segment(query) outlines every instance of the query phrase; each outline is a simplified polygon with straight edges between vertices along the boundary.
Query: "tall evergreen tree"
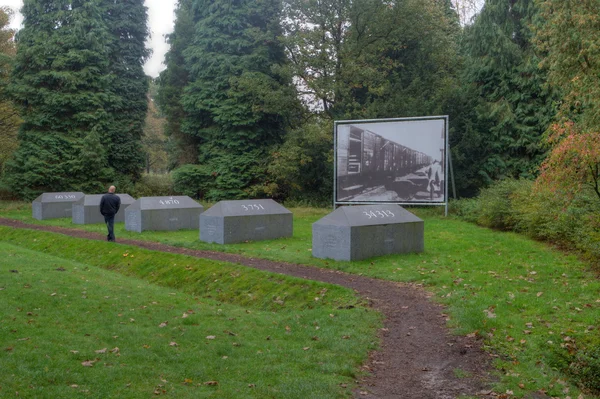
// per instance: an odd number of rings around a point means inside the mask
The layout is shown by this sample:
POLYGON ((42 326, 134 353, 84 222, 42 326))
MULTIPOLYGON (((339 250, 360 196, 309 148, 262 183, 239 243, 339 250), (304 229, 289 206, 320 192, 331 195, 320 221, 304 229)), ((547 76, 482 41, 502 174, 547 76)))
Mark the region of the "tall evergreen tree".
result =
POLYGON ((93 191, 99 190, 110 176, 106 172, 107 159, 96 160, 101 165, 94 165, 97 175, 91 176, 86 174, 88 160, 84 154, 103 152, 99 140, 91 140, 83 145, 83 140, 89 132, 102 136, 109 116, 105 106, 119 100, 110 90, 113 78, 107 73, 109 52, 105 45, 109 39, 109 33, 103 21, 101 7, 94 1, 46 0, 25 0, 22 10, 24 25, 16 37, 19 45, 9 90, 24 120, 19 132, 20 143, 13 160, 9 165, 7 179, 14 192, 26 198, 31 198, 44 191, 80 190, 93 191))
POLYGON ((281 66, 287 62, 282 46, 278 42, 281 5, 279 0, 256 1, 252 0, 194 0, 191 10, 194 16, 195 26, 193 42, 183 51, 189 82, 185 87, 181 102, 185 114, 181 127, 182 132, 198 138, 200 142, 198 163, 215 179, 208 195, 211 199, 232 198, 241 198, 249 195, 251 187, 262 185, 266 172, 266 164, 271 146, 281 142, 287 124, 291 119, 297 103, 295 89, 289 77, 282 72, 281 66))
POLYGON ((540 57, 534 45, 531 27, 536 21, 539 10, 533 0, 514 0, 509 2, 501 0, 487 0, 473 24, 465 29, 464 43, 466 66, 464 80, 467 94, 476 96, 465 108, 472 107, 470 122, 456 130, 453 140, 455 167, 459 176, 457 180, 463 190, 473 191, 473 188, 485 186, 494 180, 506 177, 533 177, 545 153, 542 137, 554 114, 553 94, 546 89, 546 72, 539 68, 540 57))
POLYGON ((179 0, 175 12, 175 23, 174 30, 167 37, 170 47, 165 56, 165 64, 167 68, 161 72, 157 80, 158 86, 158 94, 156 100, 166 118, 165 135, 169 137, 169 169, 186 164, 192 164, 197 162, 199 141, 195 135, 182 133, 181 124, 185 114, 181 100, 184 89, 189 81, 188 74, 183 53, 185 49, 191 45, 194 35, 194 20, 191 7, 193 0, 179 0))
POLYGON ((139 146, 141 123, 137 121, 145 117, 145 105, 139 105, 138 96, 145 102, 145 77, 138 75, 145 52, 144 47, 145 34, 139 34, 133 25, 142 24, 141 31, 145 32, 145 8, 141 15, 135 5, 142 2, 127 2, 131 10, 126 12, 118 7, 116 1, 98 0, 25 0, 23 8, 24 27, 17 35, 18 49, 9 92, 17 105, 24 121, 19 132, 20 144, 13 161, 9 166, 7 181, 16 193, 28 199, 44 191, 75 190, 94 192, 102 190, 106 183, 120 176, 125 175, 135 178, 143 164, 139 146))
POLYGON ((144 165, 145 158, 142 149, 143 126, 147 111, 147 96, 149 81, 144 72, 143 65, 150 53, 145 44, 149 34, 147 26, 147 9, 144 5, 144 0, 102 0, 103 12, 109 33, 109 64, 108 73, 114 77, 111 90, 120 100, 111 104, 107 111, 111 113, 112 122, 103 136, 102 141, 107 148, 108 162, 118 175, 124 175, 136 180, 139 176, 144 165))

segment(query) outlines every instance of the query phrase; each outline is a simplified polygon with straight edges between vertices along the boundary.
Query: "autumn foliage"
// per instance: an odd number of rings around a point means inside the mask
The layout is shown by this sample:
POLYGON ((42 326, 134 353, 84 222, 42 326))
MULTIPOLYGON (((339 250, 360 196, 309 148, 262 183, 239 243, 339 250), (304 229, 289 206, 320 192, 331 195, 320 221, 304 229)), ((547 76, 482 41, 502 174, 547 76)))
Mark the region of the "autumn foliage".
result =
POLYGON ((580 131, 575 123, 570 121, 555 124, 549 129, 548 141, 552 146, 552 150, 542 165, 540 175, 535 185, 538 191, 544 188, 548 189, 558 194, 565 195, 569 198, 586 187, 591 187, 600 200, 600 190, 599 186, 600 174, 600 133, 596 131, 580 131))

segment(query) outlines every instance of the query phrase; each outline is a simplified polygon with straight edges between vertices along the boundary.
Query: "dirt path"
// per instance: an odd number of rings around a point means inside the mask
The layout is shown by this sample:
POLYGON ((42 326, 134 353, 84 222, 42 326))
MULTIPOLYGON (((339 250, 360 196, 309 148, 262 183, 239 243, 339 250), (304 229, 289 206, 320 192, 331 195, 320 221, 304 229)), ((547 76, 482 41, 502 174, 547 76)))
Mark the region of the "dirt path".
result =
MULTIPOLYGON (((481 348, 481 342, 472 338, 451 335, 446 326, 446 318, 443 307, 430 301, 425 290, 416 286, 375 279, 336 271, 217 252, 186 249, 153 242, 119 239, 119 243, 136 246, 152 250, 181 254, 202 258, 235 263, 262 270, 339 285, 353 289, 361 296, 368 299, 371 306, 385 315, 384 326, 380 331, 381 349, 370 354, 368 361, 363 367, 370 375, 358 382, 359 386, 354 393, 355 398, 451 399, 464 395, 481 396, 492 395, 487 386, 490 380, 490 357, 481 348)), ((26 224, 18 221, 0 218, 0 225, 55 232, 75 237, 97 240, 106 240, 104 235, 74 229, 26 224)))

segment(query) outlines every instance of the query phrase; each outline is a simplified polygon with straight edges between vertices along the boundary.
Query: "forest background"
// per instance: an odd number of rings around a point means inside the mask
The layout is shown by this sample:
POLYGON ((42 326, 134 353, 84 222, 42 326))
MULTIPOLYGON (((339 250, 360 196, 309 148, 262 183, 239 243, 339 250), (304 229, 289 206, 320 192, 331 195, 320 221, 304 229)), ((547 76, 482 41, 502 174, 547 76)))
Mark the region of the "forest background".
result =
POLYGON ((530 231, 548 239, 565 232, 565 227, 547 227, 567 214, 574 226, 586 225, 586 232, 573 231, 568 234, 598 236, 600 143, 598 131, 600 124, 600 0, 569 1, 551 0, 486 0, 477 14, 469 18, 469 2, 442 0, 264 0, 258 1, 180 0, 176 6, 174 31, 167 37, 170 47, 165 57, 166 69, 154 80, 144 74, 143 63, 149 57, 147 11, 142 0, 115 2, 107 0, 26 0, 22 9, 23 27, 16 35, 9 27, 10 9, 0 11, 0 190, 2 197, 30 200, 43 192, 66 191, 103 192, 108 184, 116 183, 122 191, 138 196, 180 193, 206 200, 270 197, 282 201, 319 205, 331 203, 333 162, 332 121, 449 114, 450 126, 449 142, 458 197, 470 198, 495 188, 504 194, 493 197, 508 200, 508 215, 482 215, 501 206, 481 207, 464 200, 456 211, 484 224, 530 231))

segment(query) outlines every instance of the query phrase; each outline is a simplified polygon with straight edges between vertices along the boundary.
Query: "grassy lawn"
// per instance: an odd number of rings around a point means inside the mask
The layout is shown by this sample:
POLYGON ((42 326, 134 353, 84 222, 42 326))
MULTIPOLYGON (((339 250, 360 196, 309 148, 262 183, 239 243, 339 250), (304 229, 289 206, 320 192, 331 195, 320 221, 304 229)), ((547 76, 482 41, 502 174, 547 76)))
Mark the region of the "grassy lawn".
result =
MULTIPOLYGON (((576 384, 585 385, 597 369, 587 370, 583 367, 564 374, 575 352, 586 353, 600 345, 600 282, 587 266, 574 256, 558 252, 545 245, 512 233, 504 233, 481 228, 452 218, 445 218, 435 210, 415 210, 416 214, 425 220, 425 253, 383 257, 357 262, 340 262, 312 258, 311 253, 311 224, 332 210, 294 208, 294 238, 229 245, 206 244, 198 240, 198 231, 132 233, 124 230, 123 224, 117 225, 116 237, 158 241, 184 247, 222 251, 340 270, 389 280, 412 282, 422 285, 435 294, 435 300, 446 304, 451 326, 457 334, 474 334, 483 338, 487 349, 496 359, 495 363, 500 380, 494 390, 499 393, 510 393, 509 397, 523 397, 530 392, 541 391, 552 397, 575 398, 582 394, 576 384)), ((66 219, 39 222, 32 219, 30 204, 2 204, 0 214, 27 222, 74 227, 104 233, 104 225, 76 226, 66 219)), ((147 280, 163 284, 166 275, 154 274, 147 280)), ((598 397, 584 392, 582 398, 598 397)), ((586 367, 585 359, 579 359, 579 364, 586 367)), ((189 291, 203 296, 208 292, 189 291)), ((7 240, 11 232, 1 232, 7 240)), ((242 300, 238 304, 246 306, 242 300)))
POLYGON ((367 351, 376 348, 375 331, 380 325, 379 316, 359 303, 353 292, 339 287, 269 274, 232 265, 120 246, 74 239, 54 234, 2 229, 0 280, 0 342, 2 371, 0 378, 0 397, 16 396, 36 398, 107 397, 145 398, 157 395, 180 398, 216 397, 221 398, 338 398, 351 387, 359 366, 365 359, 367 351))

